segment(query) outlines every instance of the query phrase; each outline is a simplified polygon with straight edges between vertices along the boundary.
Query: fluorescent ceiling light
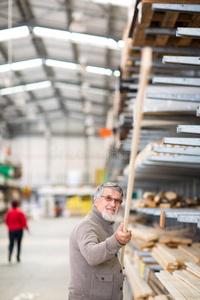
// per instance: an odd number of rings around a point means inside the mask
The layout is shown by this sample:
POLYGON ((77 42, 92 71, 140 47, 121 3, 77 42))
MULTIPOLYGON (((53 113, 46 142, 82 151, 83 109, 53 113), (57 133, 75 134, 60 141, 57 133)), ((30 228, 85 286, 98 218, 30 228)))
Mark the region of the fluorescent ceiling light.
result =
MULTIPOLYGON (((80 33, 71 32, 67 31, 48 28, 40 27, 37 26, 33 28, 33 32, 36 36, 64 40, 71 40, 72 42, 85 44, 94 45, 98 47, 105 47, 116 50, 121 50, 119 49, 123 47, 123 41, 118 41, 118 42, 113 39, 80 33)), ((9 29, 0 30, 0 42, 9 40, 10 39, 17 39, 29 36, 30 34, 29 30, 27 26, 23 26, 19 27, 16 27, 9 29)))
POLYGON ((1 89, 0 92, 0 93, 2 96, 16 93, 24 92, 24 87, 22 84, 21 86, 17 86, 6 88, 1 89))
POLYGON ((51 81, 41 81, 43 82, 39 82, 28 84, 24 86, 26 91, 38 90, 39 89, 48 88, 52 86, 52 85, 51 81))
POLYGON ((71 40, 72 42, 84 44, 94 45, 98 47, 105 47, 116 50, 120 50, 121 45, 120 47, 118 43, 118 42, 113 39, 91 35, 81 33, 77 33, 73 32, 71 33, 67 31, 40 27, 35 27, 34 26, 33 31, 36 36, 43 37, 59 39, 64 40, 71 40))
POLYGON ((17 71, 30 68, 34 68, 42 65, 42 59, 38 58, 39 59, 33 59, 25 61, 17 62, 11 64, 11 69, 15 71, 17 71))
POLYGON ((61 61, 49 59, 47 59, 45 63, 46 63, 46 65, 54 67, 64 68, 69 69, 75 70, 79 69, 79 65, 74 63, 72 63, 61 61))
POLYGON ((39 59, 34 59, 25 61, 17 62, 10 64, 0 65, 0 73, 8 72, 12 70, 15 71, 19 71, 24 69, 33 68, 37 67, 42 65, 42 59, 37 58, 39 59))
POLYGON ((74 42, 78 43, 94 45, 98 47, 105 47, 116 50, 120 50, 119 49, 118 43, 114 40, 110 38, 101 37, 92 35, 85 34, 79 33, 71 33, 71 40, 74 42))
POLYGON ((118 42, 118 46, 121 48, 123 48, 125 43, 124 42, 123 40, 119 40, 118 42))
POLYGON ((56 39, 69 40, 71 35, 71 33, 67 31, 54 29, 49 28, 37 27, 37 26, 33 28, 33 30, 34 34, 40 37, 54 38, 56 39))
POLYGON ((2 73, 9 72, 11 69, 9 64, 4 64, 6 65, 1 65, 0 68, 0 73, 2 73))
MULTIPOLYGON (((81 66, 78 64, 61 61, 49 59, 47 59, 45 63, 46 63, 46 65, 54 67, 70 69, 74 70, 78 70, 81 69, 81 66)), ((87 66, 86 69, 87 72, 103 75, 111 76, 113 73, 111 69, 108 69, 99 67, 91 66, 87 66)), ((116 77, 118 76, 116 75, 115 75, 116 77)))
POLYGON ((11 39, 17 39, 21 38, 26 37, 30 34, 29 30, 27 26, 19 26, 21 27, 16 27, 9 29, 0 30, 0 42, 7 41, 11 39))
POLYGON ((18 93, 22 92, 35 90, 40 89, 47 88, 51 86, 52 85, 50 81, 44 81, 42 82, 32 83, 30 84, 17 86, 1 89, 0 90, 0 95, 4 96, 6 95, 18 93))
POLYGON ((87 72, 98 74, 103 75, 111 76, 112 74, 112 70, 98 67, 92 66, 87 66, 86 69, 87 72))
MULTIPOLYGON (((86 0, 89 1, 95 3, 102 4, 107 5, 105 4, 109 5, 110 4, 114 6, 126 7, 130 7, 132 3, 132 1, 130 0, 86 0)), ((81 0, 84 1, 85 1, 85 0, 81 0)))
POLYGON ((120 75, 120 71, 119 70, 115 70, 113 74, 114 74, 115 77, 119 77, 120 75))

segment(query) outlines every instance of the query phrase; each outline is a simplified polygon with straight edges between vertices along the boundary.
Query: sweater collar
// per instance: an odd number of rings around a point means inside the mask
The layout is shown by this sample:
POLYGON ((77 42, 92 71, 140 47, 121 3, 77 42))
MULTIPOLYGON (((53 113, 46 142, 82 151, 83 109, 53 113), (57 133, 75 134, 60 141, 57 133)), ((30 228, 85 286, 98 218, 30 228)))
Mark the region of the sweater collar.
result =
POLYGON ((115 223, 110 221, 105 220, 102 216, 102 214, 93 204, 92 210, 93 211, 89 212, 89 216, 100 224, 103 228, 107 228, 115 223))

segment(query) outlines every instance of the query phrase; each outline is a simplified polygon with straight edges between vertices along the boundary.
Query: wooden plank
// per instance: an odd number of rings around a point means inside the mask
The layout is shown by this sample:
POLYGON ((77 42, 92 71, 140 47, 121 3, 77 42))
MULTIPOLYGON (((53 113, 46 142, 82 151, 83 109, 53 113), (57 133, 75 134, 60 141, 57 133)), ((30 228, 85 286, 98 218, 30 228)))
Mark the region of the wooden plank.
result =
POLYGON ((165 213, 166 212, 162 211, 160 216, 160 220, 159 225, 163 228, 164 228, 165 222, 165 213))
POLYGON ((125 269, 127 277, 128 277, 131 288, 132 293, 134 297, 134 299, 139 300, 139 299, 151 296, 154 296, 154 293, 150 287, 147 283, 139 274, 139 272, 135 266, 130 261, 127 256, 126 254, 124 258, 125 265, 125 269))
MULTIPOLYGON (((161 24, 161 28, 166 28, 164 27, 170 28, 174 28, 174 24, 175 25, 177 20, 179 16, 179 13, 177 12, 166 12, 161 24)), ((167 43, 169 39, 169 35, 157 35, 154 45, 155 46, 162 47, 166 46, 167 43)))
POLYGON ((191 246, 192 247, 181 245, 177 247, 179 248, 177 249, 179 249, 185 253, 189 256, 193 258, 196 262, 200 262, 200 253, 199 249, 191 246))
POLYGON ((146 4, 142 5, 142 18, 141 22, 136 25, 135 28, 133 35, 133 41, 132 45, 135 46, 142 46, 144 45, 145 37, 146 39, 145 29, 149 27, 153 16, 154 12, 151 8, 151 4, 146 4))
POLYGON ((150 297, 148 300, 167 300, 167 299, 166 295, 158 295, 154 297, 150 297))
MULTIPOLYGON (((161 236, 159 239, 159 243, 165 244, 168 243, 172 243, 183 244, 187 245, 192 243, 192 239, 177 237, 172 237, 168 236, 170 237, 161 236)), ((170 235, 170 232, 169 233, 170 235)))
POLYGON ((177 290, 171 282, 169 282, 165 275, 165 274, 160 273, 156 273, 156 275, 161 282, 166 288, 169 292, 174 298, 174 299, 179 300, 183 300, 187 299, 178 291, 180 290, 177 290))
MULTIPOLYGON (((129 170, 128 179, 126 198, 125 208, 124 215, 124 222, 123 231, 126 232, 127 230, 129 219, 131 205, 132 199, 132 195, 134 187, 135 175, 135 168, 136 170, 135 164, 137 155, 140 136, 141 125, 143 116, 143 105, 147 86, 152 62, 152 51, 150 47, 145 47, 142 51, 141 59, 140 74, 137 96, 136 101, 136 111, 134 109, 134 114, 136 113, 136 117, 134 121, 134 129, 132 135, 131 145, 130 160, 129 164, 130 166, 129 170)), ((121 265, 123 268, 123 261, 125 246, 121 250, 121 265)))
POLYGON ((151 230, 145 231, 144 229, 136 228, 132 228, 130 227, 131 231, 132 229, 132 235, 134 239, 134 237, 137 238, 141 238, 139 239, 146 241, 146 242, 157 241, 158 239, 158 235, 154 232, 156 231, 151 230))
MULTIPOLYGON (((186 286, 188 290, 189 289, 192 294, 199 300, 200 300, 200 294, 198 292, 185 282, 184 281, 185 288, 186 286)), ((178 276, 177 279, 181 282, 183 282, 178 276)))
POLYGON ((200 266, 196 265, 198 264, 188 262, 186 263, 185 263, 187 267, 188 268, 192 270, 192 272, 193 270, 195 275, 200 277, 200 266))
POLYGON ((197 273, 195 270, 188 267, 187 266, 186 270, 196 276, 200 278, 200 273, 197 273))
POLYGON ((171 257, 172 261, 177 262, 183 264, 185 262, 194 262, 194 259, 188 255, 184 253, 178 249, 172 249, 162 244, 158 244, 157 247, 161 250, 167 255, 170 257, 171 257))
POLYGON ((159 248, 154 247, 152 251, 152 256, 164 269, 173 270, 177 269, 178 268, 178 264, 174 262, 173 262, 171 258, 168 257, 170 256, 164 255, 157 249, 159 248))
POLYGON ((191 300, 197 300, 197 299, 191 292, 184 284, 184 282, 181 282, 176 278, 169 273, 170 272, 164 271, 160 271, 161 274, 165 274, 165 278, 178 290, 179 290, 179 291, 186 299, 191 300))
POLYGON ((176 270, 174 273, 174 276, 181 278, 180 279, 184 281, 193 288, 200 293, 200 281, 194 276, 189 275, 191 274, 187 274, 190 272, 184 271, 180 271, 176 270), (185 273, 186 272, 188 273, 185 273))

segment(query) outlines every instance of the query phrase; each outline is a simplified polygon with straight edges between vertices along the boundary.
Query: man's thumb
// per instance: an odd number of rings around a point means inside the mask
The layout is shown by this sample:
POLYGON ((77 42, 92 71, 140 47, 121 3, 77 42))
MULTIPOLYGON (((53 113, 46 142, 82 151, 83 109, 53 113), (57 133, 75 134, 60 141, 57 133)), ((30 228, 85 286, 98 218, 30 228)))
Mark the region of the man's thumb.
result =
POLYGON ((120 231, 123 231, 124 223, 122 222, 119 227, 118 227, 120 231))

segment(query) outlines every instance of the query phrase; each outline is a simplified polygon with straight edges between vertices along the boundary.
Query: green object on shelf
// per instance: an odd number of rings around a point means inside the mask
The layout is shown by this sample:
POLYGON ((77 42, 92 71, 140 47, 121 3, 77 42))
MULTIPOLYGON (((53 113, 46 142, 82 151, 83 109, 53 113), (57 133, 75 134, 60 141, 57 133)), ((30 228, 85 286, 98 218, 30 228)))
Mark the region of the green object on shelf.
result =
POLYGON ((0 174, 2 174, 6 176, 7 177, 12 177, 10 178, 14 177, 15 172, 14 167, 6 165, 4 165, 0 164, 0 174))

